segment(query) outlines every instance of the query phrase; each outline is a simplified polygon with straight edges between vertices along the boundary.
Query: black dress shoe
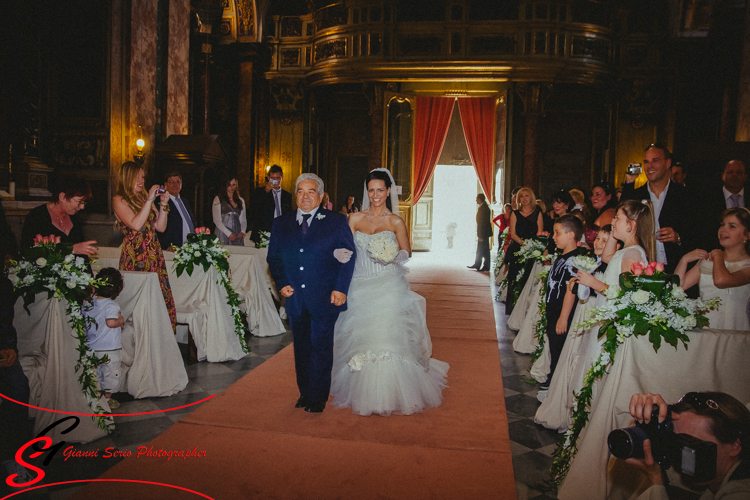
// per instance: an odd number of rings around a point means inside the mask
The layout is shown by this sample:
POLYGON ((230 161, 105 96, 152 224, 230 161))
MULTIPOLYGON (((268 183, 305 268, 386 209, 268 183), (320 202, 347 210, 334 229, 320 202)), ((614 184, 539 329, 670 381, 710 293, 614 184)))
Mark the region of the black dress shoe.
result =
POLYGON ((325 407, 326 403, 324 402, 309 402, 305 409, 306 412, 315 413, 322 413, 325 407))
POLYGON ((306 397, 302 396, 296 401, 295 408, 304 408, 310 404, 310 403, 306 397))
POLYGON ((467 268, 472 269, 473 269, 477 270, 478 268, 476 266, 472 265, 471 266, 467 266, 467 268))
POLYGON ((482 272, 488 272, 491 270, 488 268, 483 268, 478 271, 482 272))

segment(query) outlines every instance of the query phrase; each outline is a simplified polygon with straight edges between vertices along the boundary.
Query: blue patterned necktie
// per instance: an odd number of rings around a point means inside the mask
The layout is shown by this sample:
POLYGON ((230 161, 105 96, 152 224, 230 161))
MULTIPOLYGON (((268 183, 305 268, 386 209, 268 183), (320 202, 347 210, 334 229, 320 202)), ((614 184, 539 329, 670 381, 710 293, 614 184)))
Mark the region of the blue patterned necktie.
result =
POLYGON ((309 228, 308 221, 311 216, 311 214, 302 214, 303 221, 301 226, 302 234, 305 235, 307 234, 309 228))

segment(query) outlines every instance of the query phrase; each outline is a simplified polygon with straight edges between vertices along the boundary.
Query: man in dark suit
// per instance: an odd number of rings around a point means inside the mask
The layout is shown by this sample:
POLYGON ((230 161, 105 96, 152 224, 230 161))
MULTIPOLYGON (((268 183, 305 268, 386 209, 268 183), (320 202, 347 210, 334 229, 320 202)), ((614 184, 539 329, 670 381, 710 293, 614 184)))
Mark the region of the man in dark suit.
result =
POLYGON ((346 297, 354 270, 355 246, 346 216, 319 207, 324 192, 322 180, 313 173, 299 175, 296 184, 297 211, 276 218, 273 223, 267 259, 272 276, 279 291, 286 299, 285 305, 293 334, 296 376, 300 395, 295 406, 316 413, 322 412, 329 397, 333 357, 334 326, 340 312, 346 310, 346 297))
POLYGON ((182 246, 186 241, 187 234, 193 233, 195 229, 195 219, 190 206, 186 199, 181 198, 180 193, 182 186, 182 179, 180 173, 176 171, 172 171, 167 174, 165 182, 165 186, 170 196, 166 230, 162 233, 156 232, 163 250, 173 246, 178 247, 182 246))
POLYGON ((687 192, 684 187, 670 180, 671 155, 667 148, 660 144, 651 144, 645 149, 643 165, 648 182, 636 190, 633 183, 636 176, 627 176, 628 183, 623 187, 621 201, 632 199, 639 200, 650 200, 654 208, 657 232, 657 261, 664 262, 667 272, 673 272, 682 256, 685 252, 684 247, 688 244, 682 239, 690 240, 687 231, 687 226, 690 222, 687 215, 689 207, 687 192))
POLYGON ((702 190, 697 197, 699 201, 694 208, 696 212, 693 219, 701 223, 696 225, 697 247, 709 251, 720 247, 717 235, 720 223, 719 219, 723 211, 729 208, 742 207, 749 207, 748 200, 745 196, 744 189, 747 179, 745 164, 742 160, 737 159, 728 161, 723 170, 721 178, 723 186, 721 190, 717 187, 702 190))
POLYGON ((260 232, 271 232, 273 223, 275 219, 292 211, 292 195, 281 188, 281 182, 283 178, 283 171, 279 165, 272 165, 268 173, 268 179, 266 185, 255 190, 251 199, 250 204, 248 227, 251 231, 250 239, 255 242, 261 241, 260 232))
POLYGON ((477 248, 475 262, 472 266, 466 266, 471 269, 475 269, 481 271, 490 271, 490 241, 493 231, 491 221, 491 213, 486 201, 485 195, 481 193, 476 196, 478 207, 476 216, 477 228, 477 248))

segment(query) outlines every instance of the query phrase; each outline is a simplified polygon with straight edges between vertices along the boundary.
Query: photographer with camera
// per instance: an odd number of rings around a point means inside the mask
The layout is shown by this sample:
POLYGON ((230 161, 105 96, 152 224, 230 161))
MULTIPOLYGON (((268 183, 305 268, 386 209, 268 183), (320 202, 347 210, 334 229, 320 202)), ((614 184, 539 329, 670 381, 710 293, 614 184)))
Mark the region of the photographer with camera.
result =
POLYGON ((263 233, 270 233, 274 219, 292 211, 292 194, 281 187, 283 179, 283 169, 277 165, 272 165, 269 170, 265 185, 256 188, 252 194, 248 208, 247 229, 251 232, 250 239, 256 243, 261 241, 263 233))
POLYGON ((750 499, 750 411, 738 400, 722 392, 690 392, 673 405, 668 405, 659 394, 634 394, 628 409, 637 422, 635 427, 613 430, 607 439, 610 450, 615 457, 624 459, 647 475, 650 486, 637 500, 655 500, 668 499, 666 470, 671 466, 680 474, 683 484, 690 487, 705 485, 706 489, 699 500, 731 500, 750 499))

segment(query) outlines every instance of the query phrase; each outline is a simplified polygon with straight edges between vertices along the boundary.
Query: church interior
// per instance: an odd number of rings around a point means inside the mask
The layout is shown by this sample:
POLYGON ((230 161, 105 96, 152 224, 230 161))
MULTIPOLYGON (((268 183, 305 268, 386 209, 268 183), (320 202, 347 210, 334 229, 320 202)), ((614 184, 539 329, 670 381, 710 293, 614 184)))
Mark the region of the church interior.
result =
MULTIPOLYGON (((686 167, 693 185, 718 181, 717 169, 731 157, 745 151, 750 132, 750 47, 744 27, 748 15, 746 1, 677 0, 652 2, 592 0, 382 0, 378 1, 256 0, 130 0, 57 2, 32 0, 14 3, 2 21, 5 41, 0 56, 4 69, 0 91, 0 180, 6 214, 15 230, 33 202, 46 199, 48 186, 59 176, 76 175, 89 180, 96 194, 82 215, 89 237, 107 245, 116 243, 111 195, 120 164, 138 155, 153 182, 173 167, 184 173, 184 191, 198 211, 199 223, 210 225, 210 206, 220 172, 236 174, 241 197, 247 199, 254 187, 263 185, 267 167, 276 163, 284 169, 283 188, 289 191, 300 172, 315 172, 325 181, 334 207, 342 206, 350 192, 360 198, 360 180, 371 168, 389 167, 401 188, 400 207, 418 251, 431 249, 431 186, 416 204, 415 129, 420 97, 494 98, 494 142, 488 180, 482 187, 492 202, 506 202, 514 185, 529 185, 543 200, 559 189, 588 188, 602 178, 619 185, 629 162, 640 162, 645 144, 663 142, 686 167)), ((447 140, 438 164, 472 163, 465 150, 455 152, 447 140)))
MULTIPOLYGON (((122 163, 133 160, 142 164, 150 183, 163 183, 165 174, 178 169, 183 177, 182 193, 195 209, 196 226, 212 227, 211 206, 224 174, 237 179, 240 197, 249 200, 254 189, 264 185, 271 165, 283 168, 282 188, 293 193, 296 176, 310 172, 322 177, 336 212, 352 193, 361 204, 362 180, 372 168, 389 168, 399 190, 399 208, 415 252, 431 252, 443 245, 433 203, 435 165, 474 165, 478 193, 484 192, 496 216, 515 186, 529 186, 545 203, 555 192, 577 188, 589 193, 600 179, 622 185, 629 164, 642 161, 645 146, 662 142, 684 166, 689 190, 721 185, 721 170, 730 158, 750 158, 750 2, 746 0, 280 0, 24 0, 9 3, 0 22, 0 195, 7 220, 18 240, 26 213, 50 198, 50 187, 60 178, 73 175, 89 181, 94 195, 80 215, 86 237, 108 248, 120 245, 112 202, 122 163), (482 111, 471 128, 464 119, 472 102, 482 111), (479 159, 473 137, 483 142, 485 154, 479 159)), ((494 304, 518 498, 557 498, 543 486, 557 434, 534 427, 535 388, 523 380, 529 359, 514 354, 498 304, 494 304)), ((192 390, 178 397, 183 405, 228 387, 291 343, 291 332, 273 338, 252 340, 253 355, 233 364, 188 367, 192 390)), ((125 418, 120 422, 127 433, 105 440, 114 447, 148 443, 187 413, 152 418, 125 418)), ((165 408, 166 403, 132 402, 131 411, 165 408)), ((76 488, 52 490, 47 498, 68 498, 76 488)), ((57 478, 82 476, 62 464, 57 478)), ((95 477, 107 468, 97 466, 82 475, 95 477)))

